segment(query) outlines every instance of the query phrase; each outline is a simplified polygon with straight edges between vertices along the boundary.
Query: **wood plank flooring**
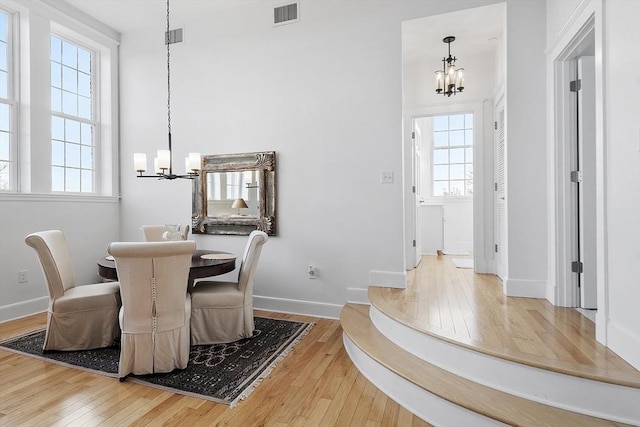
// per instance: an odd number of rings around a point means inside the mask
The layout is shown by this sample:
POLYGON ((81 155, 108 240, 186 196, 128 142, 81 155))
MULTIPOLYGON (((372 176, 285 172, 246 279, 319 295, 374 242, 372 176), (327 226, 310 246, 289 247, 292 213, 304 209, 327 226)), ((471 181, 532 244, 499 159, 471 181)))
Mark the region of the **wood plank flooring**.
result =
POLYGON ((595 341, 595 324, 574 309, 557 307, 542 299, 505 297, 502 288, 502 282, 494 275, 474 274, 472 269, 455 268, 451 259, 465 257, 446 255, 423 257, 418 268, 410 272, 407 289, 370 288, 369 295, 372 304, 391 317, 413 328, 485 353, 521 363, 582 377, 640 388, 640 372, 627 363, 612 351, 595 341))
MULTIPOLYGON (((361 375, 351 362, 342 345, 342 331, 339 321, 276 313, 256 312, 257 315, 316 323, 312 330, 257 388, 250 396, 235 408, 192 397, 184 396, 136 384, 73 369, 0 350, 0 425, 5 426, 202 426, 380 426, 429 426, 389 398, 361 375)), ((45 315, 36 315, 0 325, 0 340, 45 325, 45 315)))

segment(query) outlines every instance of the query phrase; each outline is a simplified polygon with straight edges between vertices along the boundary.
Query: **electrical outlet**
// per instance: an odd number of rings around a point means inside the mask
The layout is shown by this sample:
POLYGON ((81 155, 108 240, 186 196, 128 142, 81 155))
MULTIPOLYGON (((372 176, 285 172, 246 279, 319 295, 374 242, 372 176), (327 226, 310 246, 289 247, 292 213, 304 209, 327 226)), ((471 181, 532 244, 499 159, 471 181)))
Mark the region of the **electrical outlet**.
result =
POLYGON ((315 279, 317 274, 316 267, 312 265, 309 265, 308 270, 308 279, 315 279))
POLYGON ((26 270, 20 270, 19 272, 18 283, 24 283, 28 282, 28 271, 26 270))
POLYGON ((394 179, 393 175, 393 171, 381 171, 380 176, 380 183, 393 183, 394 179))

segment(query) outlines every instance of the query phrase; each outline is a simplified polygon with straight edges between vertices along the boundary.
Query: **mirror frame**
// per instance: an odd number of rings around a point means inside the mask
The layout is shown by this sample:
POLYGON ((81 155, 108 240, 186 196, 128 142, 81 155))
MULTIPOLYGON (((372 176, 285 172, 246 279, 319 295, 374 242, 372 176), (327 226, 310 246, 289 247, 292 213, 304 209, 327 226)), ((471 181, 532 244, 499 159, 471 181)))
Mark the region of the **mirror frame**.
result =
POLYGON ((192 202, 192 233, 197 234, 240 235, 249 235, 252 230, 261 230, 271 236, 276 235, 276 162, 275 151, 219 155, 208 155, 202 157, 201 171, 198 177, 193 181, 192 202), (235 217, 209 217, 207 211, 207 173, 254 171, 258 171, 258 198, 259 202, 258 211, 258 217, 239 218, 235 217))

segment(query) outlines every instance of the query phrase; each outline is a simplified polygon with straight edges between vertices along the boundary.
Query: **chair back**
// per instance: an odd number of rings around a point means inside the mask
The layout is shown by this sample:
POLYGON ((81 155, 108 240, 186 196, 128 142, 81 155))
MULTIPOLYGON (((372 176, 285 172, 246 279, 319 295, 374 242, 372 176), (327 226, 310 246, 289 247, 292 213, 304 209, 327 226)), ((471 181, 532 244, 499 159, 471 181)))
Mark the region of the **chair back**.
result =
MULTIPOLYGON (((162 236, 166 229, 166 225, 143 225, 141 228, 144 238, 146 242, 155 242, 162 241, 162 236)), ((180 230, 183 240, 187 240, 190 230, 190 225, 183 225, 180 230)))
POLYGON ((239 290, 247 294, 253 294, 253 288, 254 276, 264 243, 268 240, 268 236, 264 231, 255 230, 250 233, 248 241, 245 248, 241 265, 239 270, 238 283, 239 290))
POLYGON ((169 331, 184 326, 185 318, 185 298, 192 255, 196 246, 195 241, 169 241, 165 242, 114 242, 109 245, 108 252, 114 256, 119 280, 123 311, 121 321, 122 333, 145 333, 169 331))
POLYGON ((25 243, 34 249, 39 259, 40 263, 47 285, 50 298, 53 300, 63 296, 65 291, 76 286, 76 278, 72 263, 71 255, 62 231, 58 230, 48 230, 29 234, 25 239, 25 243))

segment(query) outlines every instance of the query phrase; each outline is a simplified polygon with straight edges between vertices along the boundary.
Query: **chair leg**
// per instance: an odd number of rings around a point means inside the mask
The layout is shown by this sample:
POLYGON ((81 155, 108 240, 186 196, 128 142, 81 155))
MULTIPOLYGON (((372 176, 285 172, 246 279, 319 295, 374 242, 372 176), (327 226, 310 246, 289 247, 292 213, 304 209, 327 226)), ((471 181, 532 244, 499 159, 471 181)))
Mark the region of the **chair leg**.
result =
POLYGON ((128 374, 123 377, 120 377, 119 380, 119 382, 124 382, 126 379, 128 375, 128 374))

